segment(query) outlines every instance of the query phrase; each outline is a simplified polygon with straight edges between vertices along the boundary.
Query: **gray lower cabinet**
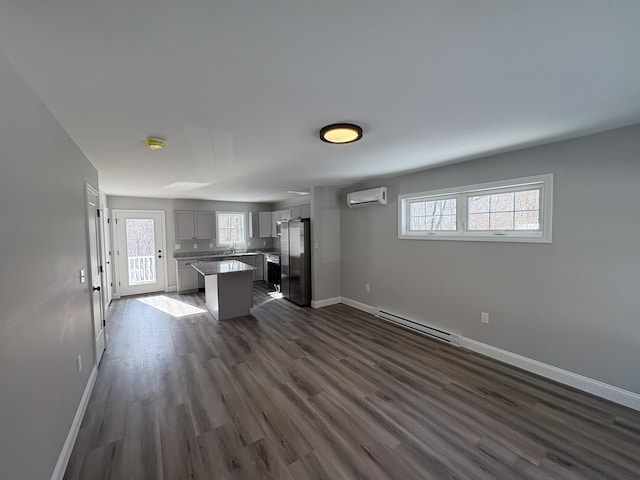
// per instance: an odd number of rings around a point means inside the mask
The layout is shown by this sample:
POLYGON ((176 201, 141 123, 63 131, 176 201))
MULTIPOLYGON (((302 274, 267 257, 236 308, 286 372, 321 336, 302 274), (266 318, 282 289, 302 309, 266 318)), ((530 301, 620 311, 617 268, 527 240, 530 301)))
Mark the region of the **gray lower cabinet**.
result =
POLYGON ((177 292, 178 294, 191 293, 198 290, 198 280, 199 275, 197 271, 190 265, 197 260, 180 260, 176 262, 176 270, 177 292))
POLYGON ((265 255, 261 254, 256 254, 252 255, 247 255, 223 257, 207 257, 196 259, 189 259, 176 261, 176 269, 177 291, 179 294, 196 292, 204 287, 204 278, 191 265, 192 263, 203 262, 209 262, 227 260, 236 260, 258 268, 253 273, 253 282, 262 281, 266 278, 265 255))
MULTIPOLYGON (((256 267, 256 260, 258 256, 259 255, 242 255, 244 256, 239 256, 228 258, 230 259, 234 259, 249 265, 256 267)), ((253 273, 253 281, 256 281, 256 270, 254 270, 253 273)))
POLYGON ((253 255, 242 255, 238 256, 224 257, 224 260, 237 260, 246 264, 256 267, 258 269, 253 271, 253 281, 260 281, 264 279, 264 274, 263 259, 264 255, 260 254, 255 254, 253 255))
POLYGON ((258 269, 253 272, 254 276, 254 282, 257 281, 263 281, 264 279, 264 255, 260 254, 254 256, 255 258, 255 265, 258 269))
POLYGON ((268 268, 267 255, 262 255, 263 259, 263 280, 268 283, 268 268))

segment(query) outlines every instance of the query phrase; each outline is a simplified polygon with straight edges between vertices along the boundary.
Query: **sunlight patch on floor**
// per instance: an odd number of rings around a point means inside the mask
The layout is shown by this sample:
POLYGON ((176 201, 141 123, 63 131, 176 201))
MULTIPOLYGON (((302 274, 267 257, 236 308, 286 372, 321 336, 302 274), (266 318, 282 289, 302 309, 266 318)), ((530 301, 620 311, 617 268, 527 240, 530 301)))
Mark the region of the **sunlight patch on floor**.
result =
POLYGON ((253 306, 255 307, 254 308, 260 307, 275 300, 284 298, 281 292, 277 291, 273 291, 275 292, 268 292, 268 296, 271 297, 262 301, 258 304, 253 306))
POLYGON ((162 295, 158 295, 156 296, 140 298, 139 301, 170 315, 177 318, 192 315, 206 313, 208 310, 162 295))

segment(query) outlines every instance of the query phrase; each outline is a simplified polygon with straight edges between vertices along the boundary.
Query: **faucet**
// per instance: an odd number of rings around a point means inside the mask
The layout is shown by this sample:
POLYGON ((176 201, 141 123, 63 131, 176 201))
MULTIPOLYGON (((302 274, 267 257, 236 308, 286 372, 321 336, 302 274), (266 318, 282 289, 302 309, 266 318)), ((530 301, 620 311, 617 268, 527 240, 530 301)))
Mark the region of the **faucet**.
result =
POLYGON ((231 253, 234 254, 236 253, 236 243, 234 242, 233 241, 232 246, 231 253))

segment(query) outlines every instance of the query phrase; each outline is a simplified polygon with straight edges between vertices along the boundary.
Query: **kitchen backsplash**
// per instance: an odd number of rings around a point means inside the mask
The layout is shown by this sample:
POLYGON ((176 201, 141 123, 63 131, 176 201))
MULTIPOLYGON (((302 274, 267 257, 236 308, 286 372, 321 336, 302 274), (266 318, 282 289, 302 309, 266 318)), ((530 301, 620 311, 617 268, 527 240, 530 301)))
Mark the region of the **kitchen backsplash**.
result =
MULTIPOLYGON (((173 250, 181 252, 204 251, 224 251, 229 249, 229 247, 217 247, 214 239, 213 241, 207 240, 190 240, 176 241, 173 250), (180 249, 175 247, 180 244, 180 249), (194 244, 198 246, 194 249, 194 244)), ((274 248, 274 242, 277 241, 279 246, 279 239, 269 238, 250 238, 245 246, 238 246, 237 250, 241 251, 244 250, 267 249, 274 248)))

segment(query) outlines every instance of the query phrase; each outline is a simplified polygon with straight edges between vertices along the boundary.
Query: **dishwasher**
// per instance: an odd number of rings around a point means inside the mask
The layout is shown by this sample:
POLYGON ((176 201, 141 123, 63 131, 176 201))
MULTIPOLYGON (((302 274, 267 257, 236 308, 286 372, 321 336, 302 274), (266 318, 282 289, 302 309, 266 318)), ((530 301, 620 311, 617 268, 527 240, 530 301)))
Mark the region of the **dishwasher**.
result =
POLYGON ((267 280, 268 284, 273 284, 274 288, 279 292, 280 286, 281 271, 280 268, 280 256, 276 254, 266 254, 267 270, 267 280))

